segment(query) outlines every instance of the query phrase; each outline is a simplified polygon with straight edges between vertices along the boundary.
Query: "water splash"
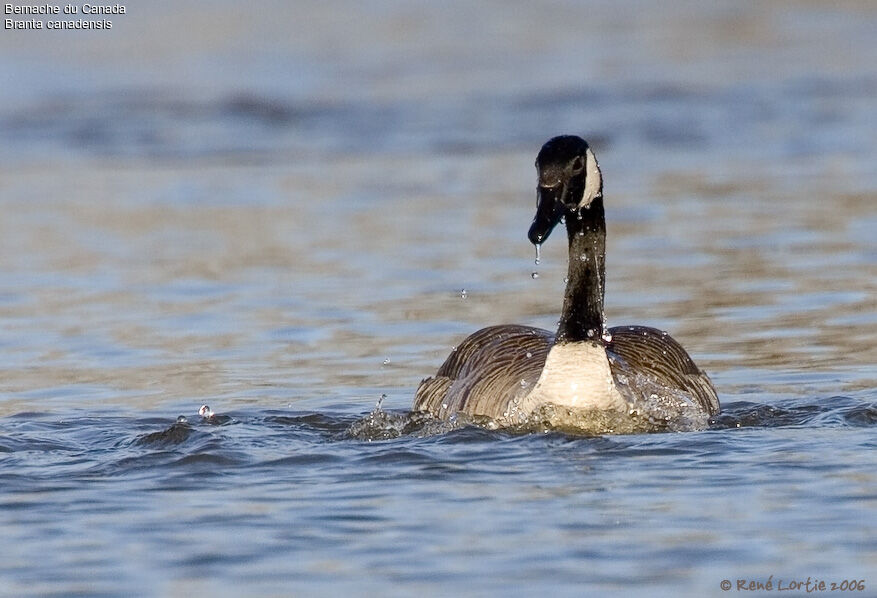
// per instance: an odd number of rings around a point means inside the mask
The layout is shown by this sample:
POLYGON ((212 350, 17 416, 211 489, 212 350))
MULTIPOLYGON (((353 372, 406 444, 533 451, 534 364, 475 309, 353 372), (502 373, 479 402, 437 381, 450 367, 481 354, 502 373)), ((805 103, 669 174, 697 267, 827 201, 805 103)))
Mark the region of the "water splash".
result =
POLYGON ((348 426, 343 434, 344 438, 369 442, 390 440, 402 437, 425 437, 439 435, 470 426, 477 425, 477 421, 462 414, 453 416, 444 421, 424 412, 403 412, 399 413, 387 411, 376 408, 370 413, 348 426))
POLYGON ((203 422, 212 425, 222 425, 234 422, 231 416, 216 414, 206 403, 200 407, 198 413, 201 417, 203 422))

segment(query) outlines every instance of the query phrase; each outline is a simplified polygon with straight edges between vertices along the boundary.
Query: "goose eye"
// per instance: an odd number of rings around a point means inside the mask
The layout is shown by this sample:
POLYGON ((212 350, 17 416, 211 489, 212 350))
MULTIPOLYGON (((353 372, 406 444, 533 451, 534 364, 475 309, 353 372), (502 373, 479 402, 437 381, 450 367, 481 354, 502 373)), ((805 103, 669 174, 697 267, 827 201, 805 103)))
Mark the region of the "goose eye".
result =
POLYGON ((579 156, 574 159, 572 166, 573 173, 577 173, 582 171, 584 167, 584 162, 583 158, 579 156))

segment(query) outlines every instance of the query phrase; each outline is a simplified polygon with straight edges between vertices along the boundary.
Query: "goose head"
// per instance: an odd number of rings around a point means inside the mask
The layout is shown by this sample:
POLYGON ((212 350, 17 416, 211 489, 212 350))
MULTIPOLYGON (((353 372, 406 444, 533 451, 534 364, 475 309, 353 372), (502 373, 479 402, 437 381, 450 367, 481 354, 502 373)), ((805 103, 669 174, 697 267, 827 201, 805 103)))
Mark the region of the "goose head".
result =
POLYGON ((594 200, 602 197, 602 176, 595 157, 586 141, 576 136, 566 135, 552 138, 544 144, 538 155, 535 163, 538 175, 537 200, 537 210, 528 234, 529 240, 535 245, 539 245, 547 239, 553 229, 564 217, 574 217, 590 207, 594 200))

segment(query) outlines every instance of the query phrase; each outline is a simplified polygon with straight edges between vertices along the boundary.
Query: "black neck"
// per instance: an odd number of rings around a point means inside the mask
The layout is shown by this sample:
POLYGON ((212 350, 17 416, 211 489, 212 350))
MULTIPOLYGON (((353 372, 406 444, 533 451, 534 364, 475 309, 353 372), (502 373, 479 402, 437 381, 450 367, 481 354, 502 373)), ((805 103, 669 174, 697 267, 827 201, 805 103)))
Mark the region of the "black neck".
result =
POLYGON ((600 341, 603 332, 604 318, 603 313, 605 269, 605 218, 602 198, 595 198, 588 208, 566 215, 566 225, 569 243, 569 256, 568 277, 562 313, 556 337, 558 343, 589 341, 600 341))

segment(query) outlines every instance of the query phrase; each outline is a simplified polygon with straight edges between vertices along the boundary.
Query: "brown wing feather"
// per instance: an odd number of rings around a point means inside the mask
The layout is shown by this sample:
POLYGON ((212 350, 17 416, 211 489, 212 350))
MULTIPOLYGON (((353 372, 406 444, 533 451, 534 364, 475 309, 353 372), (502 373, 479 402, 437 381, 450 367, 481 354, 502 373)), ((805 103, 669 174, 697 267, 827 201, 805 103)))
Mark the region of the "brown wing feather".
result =
POLYGON ((516 397, 526 394, 538 380, 554 338, 553 333, 537 328, 514 325, 504 325, 484 328, 467 337, 448 357, 435 376, 422 381, 415 394, 414 411, 427 411, 437 417, 445 417, 456 412, 496 418, 505 414, 516 397))
POLYGON ((659 385, 669 388, 679 389, 689 394, 711 415, 719 413, 720 405, 716 392, 707 374, 699 369, 682 346, 665 332, 653 328, 641 326, 622 326, 609 329, 612 339, 607 345, 607 349, 610 354, 619 357, 621 361, 610 359, 610 366, 617 381, 619 374, 628 374, 632 372, 653 378, 659 385))

